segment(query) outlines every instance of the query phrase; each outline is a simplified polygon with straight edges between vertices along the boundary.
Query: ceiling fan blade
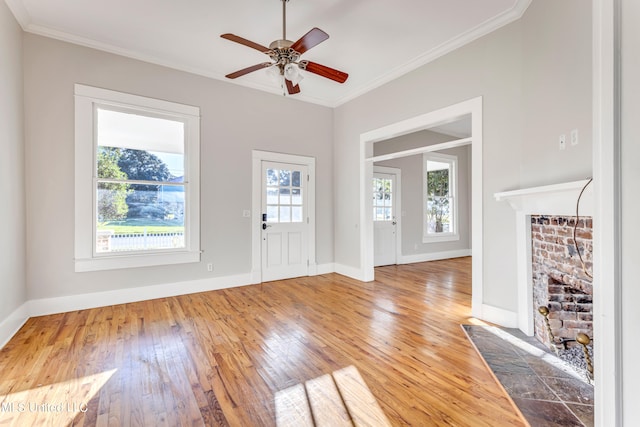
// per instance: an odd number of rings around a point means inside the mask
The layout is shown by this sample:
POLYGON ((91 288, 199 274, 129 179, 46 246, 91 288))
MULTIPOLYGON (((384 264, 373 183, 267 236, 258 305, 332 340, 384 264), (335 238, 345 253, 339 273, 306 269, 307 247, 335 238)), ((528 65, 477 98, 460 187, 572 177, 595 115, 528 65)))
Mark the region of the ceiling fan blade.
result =
POLYGON ((237 71, 224 76, 231 79, 236 79, 234 78, 240 77, 249 73, 256 71, 260 69, 269 67, 274 64, 268 62, 264 62, 266 63, 257 64, 237 71))
POLYGON ((314 27, 297 41, 291 45, 292 49, 301 54, 302 54, 315 46, 328 39, 329 35, 322 30, 314 27))
POLYGON ((285 80, 285 81, 288 93, 291 95, 296 94, 300 92, 300 88, 299 85, 295 85, 294 87, 293 83, 290 80, 286 79, 285 80))
POLYGON ((343 72, 320 64, 304 60, 306 61, 300 61, 300 68, 312 73, 313 73, 340 83, 344 83, 348 79, 348 74, 343 72))
POLYGON ((226 33, 221 35, 220 37, 249 47, 260 51, 264 53, 269 53, 271 50, 268 48, 259 44, 238 36, 230 33, 226 33))

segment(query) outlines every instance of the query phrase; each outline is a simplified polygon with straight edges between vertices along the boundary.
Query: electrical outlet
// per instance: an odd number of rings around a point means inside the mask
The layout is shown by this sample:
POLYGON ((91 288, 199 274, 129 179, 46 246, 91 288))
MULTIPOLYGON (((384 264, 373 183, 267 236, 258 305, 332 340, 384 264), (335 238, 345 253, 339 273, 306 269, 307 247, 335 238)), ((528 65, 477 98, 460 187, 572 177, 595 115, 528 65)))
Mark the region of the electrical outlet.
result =
POLYGON ((207 266, 207 268, 208 272, 212 272, 213 270, 213 265, 212 263, 208 263, 207 266))
POLYGON ((565 134, 561 134, 559 138, 559 149, 561 150, 565 150, 566 148, 566 136, 565 134))
POLYGON ((573 146, 578 145, 579 140, 578 139, 578 129, 573 129, 571 132, 570 137, 571 145, 573 146))

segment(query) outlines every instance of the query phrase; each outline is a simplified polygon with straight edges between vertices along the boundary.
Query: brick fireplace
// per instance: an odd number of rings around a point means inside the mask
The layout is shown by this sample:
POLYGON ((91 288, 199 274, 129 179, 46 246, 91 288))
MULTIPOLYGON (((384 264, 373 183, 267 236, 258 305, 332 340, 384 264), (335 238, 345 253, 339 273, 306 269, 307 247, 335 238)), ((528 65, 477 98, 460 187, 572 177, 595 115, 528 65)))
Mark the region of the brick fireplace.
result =
MULTIPOLYGON (((494 194, 496 201, 507 201, 515 213, 517 272, 516 286, 517 290, 517 312, 513 313, 513 322, 506 318, 505 324, 512 323, 529 336, 535 335, 546 343, 546 328, 540 335, 534 324, 545 321, 536 309, 541 305, 550 305, 551 325, 560 337, 566 334, 566 338, 573 339, 578 332, 584 332, 592 338, 592 313, 583 310, 590 309, 592 291, 591 280, 581 272, 582 268, 573 244, 573 227, 578 197, 588 180, 577 181, 508 191, 494 194), (539 288, 534 294, 534 278, 539 288), (575 329, 569 333, 565 329, 575 329)), ((580 203, 581 221, 578 225, 577 239, 588 271, 591 272, 592 252, 591 236, 593 205, 593 184, 585 188, 580 203)))
POLYGON ((544 318, 537 310, 541 305, 549 308, 548 320, 553 334, 557 342, 567 341, 567 347, 575 345, 576 334, 581 332, 593 338, 593 295, 591 274, 592 268, 592 221, 590 217, 581 217, 577 224, 574 216, 531 215, 531 248, 534 331, 536 338, 551 348, 551 346, 544 318), (574 241, 574 227, 578 247, 582 256, 583 265, 578 255, 574 241))

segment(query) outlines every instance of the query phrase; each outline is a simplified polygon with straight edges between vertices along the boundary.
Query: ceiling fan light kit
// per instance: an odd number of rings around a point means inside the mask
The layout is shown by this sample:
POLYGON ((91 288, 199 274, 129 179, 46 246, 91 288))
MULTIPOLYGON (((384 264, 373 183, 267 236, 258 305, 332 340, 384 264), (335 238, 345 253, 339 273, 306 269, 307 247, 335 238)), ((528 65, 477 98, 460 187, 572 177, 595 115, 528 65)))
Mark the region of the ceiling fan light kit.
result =
POLYGON ((286 87, 286 93, 292 95, 300 92, 299 83, 304 77, 301 70, 303 70, 343 84, 348 79, 348 74, 332 68, 306 60, 300 60, 301 55, 313 47, 328 39, 330 35, 318 28, 313 28, 298 40, 294 42, 286 39, 286 3, 290 0, 281 0, 283 5, 283 38, 270 43, 269 48, 230 33, 222 34, 222 38, 235 42, 260 51, 268 55, 273 62, 267 62, 251 66, 226 75, 227 78, 234 79, 264 68, 269 68, 268 73, 273 77, 277 77, 283 88, 286 87))

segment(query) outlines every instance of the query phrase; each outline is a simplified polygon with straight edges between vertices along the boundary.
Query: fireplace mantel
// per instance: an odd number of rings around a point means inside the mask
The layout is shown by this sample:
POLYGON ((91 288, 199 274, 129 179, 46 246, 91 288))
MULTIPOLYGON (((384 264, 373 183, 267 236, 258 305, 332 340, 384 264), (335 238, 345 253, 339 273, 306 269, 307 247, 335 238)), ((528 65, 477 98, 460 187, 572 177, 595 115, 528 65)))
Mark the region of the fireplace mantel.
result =
MULTIPOLYGON (((517 190, 495 193, 494 196, 497 201, 507 201, 514 210, 528 214, 551 215, 575 215, 576 211, 576 204, 581 191, 590 180, 576 181, 537 187, 526 188, 517 190)), ((588 186, 581 197, 579 211, 581 215, 591 216, 593 211, 593 195, 592 186, 588 186)))
POLYGON ((514 210, 516 217, 518 307, 517 320, 518 328, 530 336, 534 334, 531 253, 531 215, 570 216, 575 216, 578 198, 584 187, 585 189, 580 199, 579 210, 580 216, 592 216, 594 208, 593 203, 593 185, 585 187, 590 180, 576 181, 495 193, 494 196, 497 201, 507 201, 514 210))

